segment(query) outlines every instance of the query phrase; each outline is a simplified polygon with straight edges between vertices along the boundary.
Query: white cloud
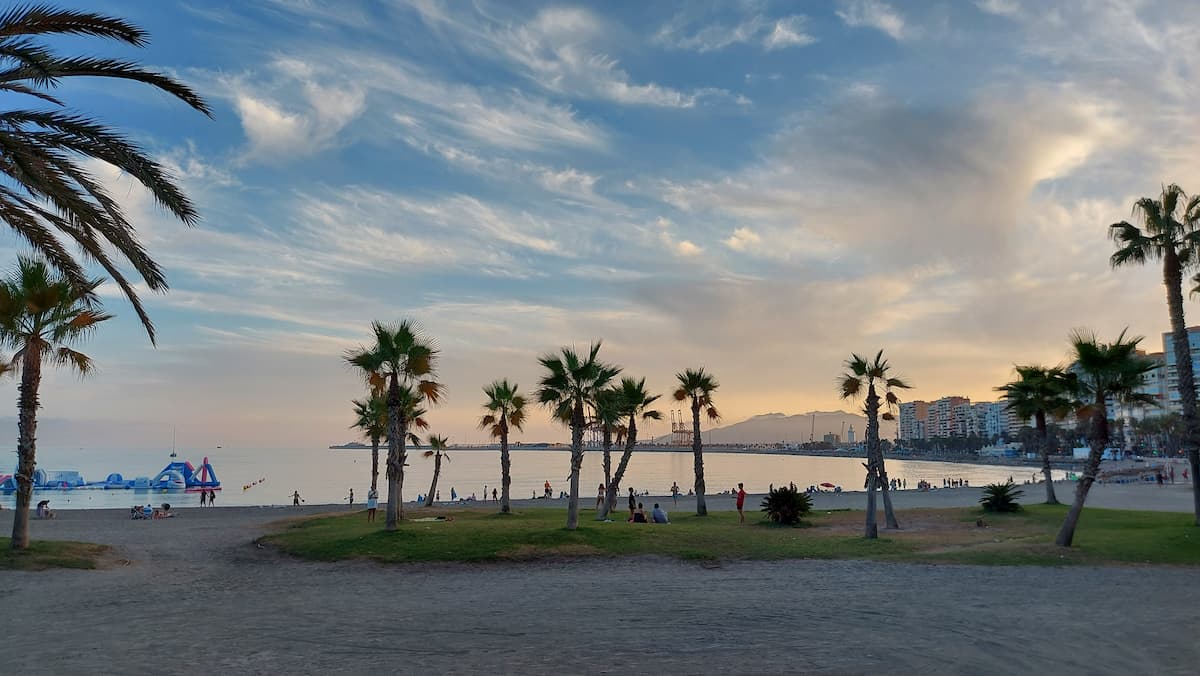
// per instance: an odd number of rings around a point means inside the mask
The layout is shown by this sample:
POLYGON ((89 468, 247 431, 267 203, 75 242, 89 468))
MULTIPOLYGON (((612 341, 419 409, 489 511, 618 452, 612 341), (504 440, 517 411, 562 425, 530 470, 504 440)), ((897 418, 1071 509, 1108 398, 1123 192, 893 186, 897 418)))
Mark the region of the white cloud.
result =
POLYGON ((979 9, 984 12, 1001 16, 1014 17, 1018 15, 1021 9, 1016 0, 976 0, 976 4, 979 9))
POLYGON ((807 45, 816 42, 816 38, 805 31, 807 18, 801 15, 794 15, 772 20, 764 14, 755 14, 732 26, 718 23, 695 27, 687 13, 677 16, 658 30, 653 39, 654 43, 668 48, 706 52, 718 51, 735 44, 757 43, 768 50, 807 45))
POLYGON ((889 5, 879 0, 844 0, 841 8, 835 13, 850 27, 870 27, 881 31, 898 41, 903 40, 911 36, 911 30, 907 28, 904 18, 899 12, 889 5))
POLYGON ((728 247, 736 251, 745 251, 748 247, 759 244, 762 241, 760 236, 751 229, 743 227, 738 227, 724 242, 728 247))

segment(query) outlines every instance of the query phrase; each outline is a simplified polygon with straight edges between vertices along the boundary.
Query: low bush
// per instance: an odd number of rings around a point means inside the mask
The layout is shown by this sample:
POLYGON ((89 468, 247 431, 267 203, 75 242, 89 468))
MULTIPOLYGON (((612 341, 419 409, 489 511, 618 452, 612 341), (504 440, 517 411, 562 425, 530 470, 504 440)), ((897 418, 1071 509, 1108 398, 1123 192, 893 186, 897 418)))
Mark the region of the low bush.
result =
POLYGON ((986 485, 979 501, 985 511, 997 513, 1004 512, 1015 512, 1021 510, 1021 506, 1016 499, 1023 495, 1023 490, 1017 488, 1013 482, 1009 481, 1003 484, 995 483, 986 485))
POLYGON ((811 511, 812 503, 809 495, 789 486, 784 486, 772 490, 763 500, 761 509, 772 522, 781 525, 795 525, 811 511))

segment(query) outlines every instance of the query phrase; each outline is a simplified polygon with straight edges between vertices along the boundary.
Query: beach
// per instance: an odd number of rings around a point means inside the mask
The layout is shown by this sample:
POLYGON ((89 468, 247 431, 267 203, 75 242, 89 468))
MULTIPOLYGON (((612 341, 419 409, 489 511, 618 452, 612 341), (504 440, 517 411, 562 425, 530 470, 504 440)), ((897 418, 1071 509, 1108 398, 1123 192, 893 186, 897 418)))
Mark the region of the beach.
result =
MULTIPOLYGON (((366 562, 312 563, 287 558, 254 542, 290 517, 351 510, 345 505, 299 507, 183 509, 175 519, 131 522, 125 510, 75 510, 32 525, 34 538, 83 540, 113 545, 112 557, 101 571, 0 572, 0 591, 6 600, 10 646, 37 645, 38 651, 8 650, 4 664, 15 673, 360 673, 367 671, 505 672, 798 671, 933 673, 1191 673, 1200 651, 1194 640, 1194 568, 1010 568, 825 561, 686 563, 654 557, 476 565, 454 564, 382 566, 366 562), (46 634, 64 638, 63 648, 48 647, 46 634)), ((1191 498, 1185 487, 1097 486, 1088 504, 1133 508, 1191 498)), ((979 491, 963 489, 897 495, 897 509, 971 504, 979 491)), ((862 507, 863 496, 821 494, 816 505, 823 509, 862 507)), ((729 498, 712 497, 710 509, 729 509, 729 498)), ((529 502, 560 507, 555 500, 529 502)))

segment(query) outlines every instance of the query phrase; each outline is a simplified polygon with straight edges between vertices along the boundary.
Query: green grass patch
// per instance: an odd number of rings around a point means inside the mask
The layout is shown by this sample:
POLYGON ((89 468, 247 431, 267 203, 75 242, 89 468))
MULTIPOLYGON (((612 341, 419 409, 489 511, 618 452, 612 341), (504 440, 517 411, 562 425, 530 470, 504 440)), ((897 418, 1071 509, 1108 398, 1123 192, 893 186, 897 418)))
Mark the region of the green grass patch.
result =
POLYGON ((109 549, 106 545, 67 541, 32 541, 29 548, 24 550, 11 550, 11 538, 0 538, 0 570, 43 570, 52 568, 97 569, 100 560, 109 549))
POLYGON ((879 540, 862 538, 863 512, 820 510, 798 527, 781 527, 751 518, 740 526, 735 512, 715 512, 706 517, 677 514, 670 525, 595 522, 591 511, 582 512, 578 530, 565 530, 565 509, 535 508, 504 516, 481 510, 411 510, 396 532, 385 532, 381 521, 368 525, 362 513, 297 520, 264 540, 299 558, 327 561, 365 558, 383 563, 448 561, 469 562, 532 560, 562 557, 661 555, 691 561, 809 559, 843 559, 996 565, 1047 565, 1136 563, 1200 565, 1200 528, 1192 527, 1189 514, 1086 509, 1076 535, 1076 546, 1068 550, 1052 544, 1066 511, 1066 507, 1034 506, 1012 514, 985 514, 975 509, 906 510, 897 515, 903 527, 900 531, 881 530, 879 540), (446 521, 417 521, 412 519, 436 515, 453 517, 446 521))

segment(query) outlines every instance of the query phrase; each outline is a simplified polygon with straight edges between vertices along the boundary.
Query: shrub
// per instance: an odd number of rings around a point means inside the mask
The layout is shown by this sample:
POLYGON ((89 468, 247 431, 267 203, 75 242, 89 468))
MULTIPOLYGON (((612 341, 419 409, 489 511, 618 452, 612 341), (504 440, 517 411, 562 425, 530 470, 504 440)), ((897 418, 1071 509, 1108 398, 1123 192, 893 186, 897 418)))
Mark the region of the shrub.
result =
POLYGON ((1015 512, 1021 510, 1021 506, 1016 499, 1023 495, 1023 490, 1017 488, 1013 482, 1009 481, 1003 484, 995 483, 985 486, 979 502, 985 511, 992 512, 1015 512))
POLYGON ((763 500, 761 509, 772 522, 781 525, 795 525, 810 512, 812 505, 810 496, 786 485, 772 490, 763 500))

